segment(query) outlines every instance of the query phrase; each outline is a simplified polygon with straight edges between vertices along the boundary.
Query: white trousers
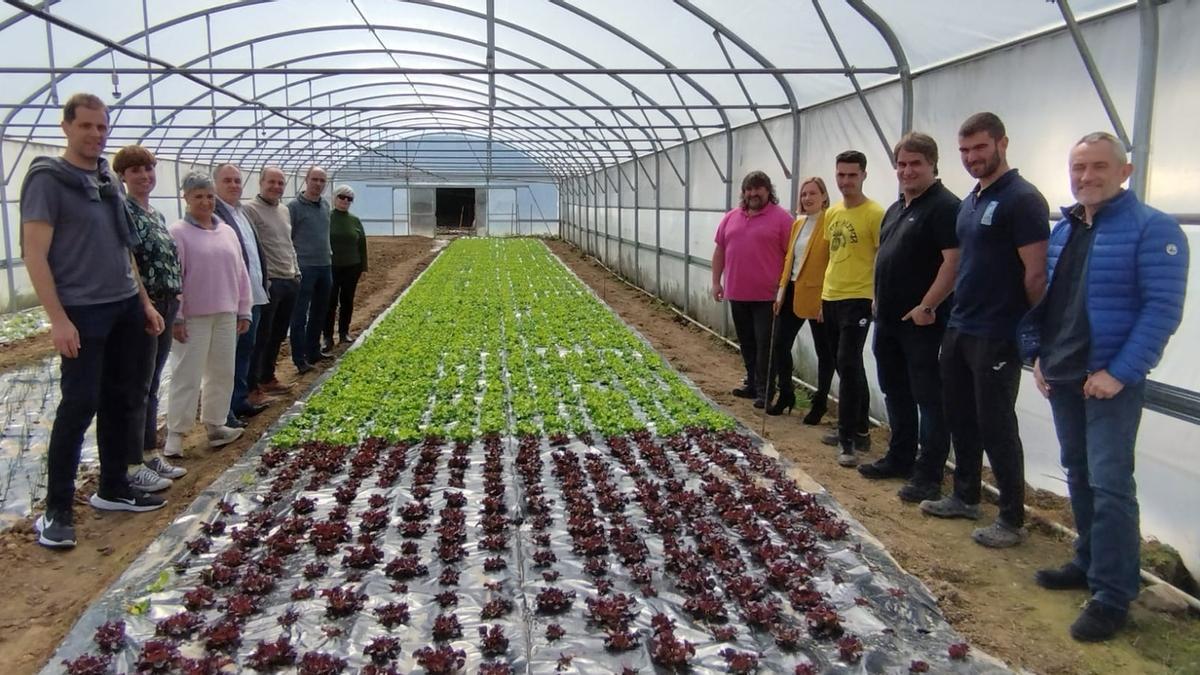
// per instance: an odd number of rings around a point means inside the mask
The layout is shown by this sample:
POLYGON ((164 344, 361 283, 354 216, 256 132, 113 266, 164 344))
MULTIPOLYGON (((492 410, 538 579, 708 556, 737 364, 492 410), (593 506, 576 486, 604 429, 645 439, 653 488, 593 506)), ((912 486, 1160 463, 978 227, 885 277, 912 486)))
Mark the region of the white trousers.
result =
POLYGON ((195 421, 198 402, 201 406, 200 417, 204 423, 223 426, 229 412, 234 382, 237 335, 237 318, 235 313, 221 313, 187 318, 187 343, 174 340, 169 358, 171 374, 167 415, 167 427, 170 432, 183 434, 189 432, 195 421))

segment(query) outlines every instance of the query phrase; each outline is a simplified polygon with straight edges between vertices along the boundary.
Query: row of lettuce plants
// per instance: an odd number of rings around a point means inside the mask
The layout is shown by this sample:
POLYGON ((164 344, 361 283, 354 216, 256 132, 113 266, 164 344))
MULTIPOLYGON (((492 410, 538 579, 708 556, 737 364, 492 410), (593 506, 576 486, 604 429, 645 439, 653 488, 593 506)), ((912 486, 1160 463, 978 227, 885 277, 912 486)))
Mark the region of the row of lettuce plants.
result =
POLYGON ((537 240, 472 240, 457 240, 413 286, 405 298, 375 329, 362 346, 346 355, 337 372, 308 402, 304 411, 274 438, 278 445, 293 445, 309 440, 351 444, 369 436, 408 442, 432 436, 466 440, 489 434, 616 434, 649 429, 665 437, 692 425, 716 430, 732 428, 732 420, 707 404, 650 348, 619 321, 537 240))

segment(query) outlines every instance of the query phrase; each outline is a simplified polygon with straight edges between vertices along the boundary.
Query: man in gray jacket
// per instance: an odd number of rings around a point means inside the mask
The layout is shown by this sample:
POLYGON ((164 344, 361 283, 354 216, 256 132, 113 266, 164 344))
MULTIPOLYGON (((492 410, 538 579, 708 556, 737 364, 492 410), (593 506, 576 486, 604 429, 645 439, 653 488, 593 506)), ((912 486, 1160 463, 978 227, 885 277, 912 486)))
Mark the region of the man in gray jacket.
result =
POLYGON ((301 273, 301 285, 292 314, 290 341, 293 361, 300 374, 311 371, 315 362, 328 356, 320 351, 320 340, 324 325, 332 282, 332 254, 329 235, 331 205, 322 195, 327 181, 327 174, 321 167, 311 166, 305 175, 305 189, 287 206, 291 217, 292 239, 301 273))

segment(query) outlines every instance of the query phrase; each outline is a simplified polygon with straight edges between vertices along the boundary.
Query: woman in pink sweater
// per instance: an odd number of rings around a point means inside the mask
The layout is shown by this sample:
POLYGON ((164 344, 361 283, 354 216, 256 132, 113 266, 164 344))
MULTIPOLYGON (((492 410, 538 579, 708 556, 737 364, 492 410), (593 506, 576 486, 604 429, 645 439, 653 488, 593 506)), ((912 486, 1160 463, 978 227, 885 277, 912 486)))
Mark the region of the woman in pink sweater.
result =
POLYGON ((172 374, 169 390, 167 421, 168 434, 163 454, 169 457, 182 456, 182 438, 194 425, 198 400, 210 447, 221 447, 239 438, 244 430, 225 426, 234 384, 234 370, 237 336, 249 329, 251 304, 250 280, 241 252, 241 246, 234 231, 215 215, 214 182, 208 175, 193 171, 185 177, 182 187, 186 208, 185 218, 172 224, 169 229, 177 247, 183 278, 180 308, 173 325, 172 374))

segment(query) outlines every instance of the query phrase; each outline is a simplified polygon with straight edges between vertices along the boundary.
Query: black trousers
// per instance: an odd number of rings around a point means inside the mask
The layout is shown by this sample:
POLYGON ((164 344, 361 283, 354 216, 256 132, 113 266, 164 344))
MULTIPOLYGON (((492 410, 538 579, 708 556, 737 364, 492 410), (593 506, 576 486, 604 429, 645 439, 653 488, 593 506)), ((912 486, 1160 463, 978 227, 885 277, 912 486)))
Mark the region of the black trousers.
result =
POLYGON ((730 307, 735 330, 746 372, 746 385, 757 392, 759 398, 765 398, 768 378, 767 372, 769 363, 770 335, 773 316, 772 301, 742 301, 730 300, 730 307))
POLYGON ((885 399, 891 433, 887 455, 893 463, 906 467, 915 466, 914 481, 940 484, 944 475, 944 467, 949 454, 950 440, 944 409, 941 377, 939 370, 939 354, 944 333, 944 324, 919 326, 909 321, 876 321, 873 350, 876 359, 878 379, 885 399))
POLYGON ((253 391, 259 384, 276 380, 275 368, 281 346, 288 333, 291 318, 300 283, 294 279, 271 278, 269 282, 269 303, 261 307, 259 322, 247 380, 247 391, 253 391))
POLYGON ((964 334, 948 328, 943 341, 940 362, 944 385, 945 407, 956 453, 956 467, 954 475, 954 494, 966 504, 980 503, 982 459, 985 450, 1000 493, 999 503, 1000 519, 1009 526, 1018 527, 1024 524, 1024 477, 1023 448, 1019 435, 1015 406, 1020 380, 1021 364, 1015 340, 1000 340, 964 334))
POLYGON ((153 301, 155 307, 162 317, 166 326, 163 332, 157 336, 146 335, 143 331, 143 372, 148 379, 147 392, 144 405, 140 411, 142 434, 142 442, 129 448, 129 464, 141 463, 143 459, 143 451, 153 451, 157 446, 157 419, 159 404, 159 393, 161 378, 173 341, 172 330, 174 319, 179 307, 179 300, 174 298, 153 301))
POLYGON ((325 341, 330 344, 332 340, 336 313, 339 336, 348 334, 351 322, 357 285, 362 273, 362 264, 344 266, 333 266, 332 271, 332 283, 329 306, 324 332, 325 341))
POLYGON ((817 388, 812 398, 812 406, 824 409, 827 405, 827 400, 836 366, 836 355, 827 334, 825 322, 797 317, 793 312, 794 284, 788 284, 777 320, 776 333, 776 341, 774 349, 777 387, 782 397, 794 396, 792 347, 802 326, 808 321, 816 352, 818 368, 817 381, 817 388))
POLYGON ((839 396, 838 433, 843 442, 850 442, 856 434, 864 434, 868 432, 869 410, 869 388, 863 360, 863 352, 872 319, 871 299, 849 299, 823 302, 823 315, 836 358, 836 368, 840 379, 839 396))
POLYGON ((106 494, 122 494, 127 488, 126 467, 131 447, 137 447, 139 463, 143 434, 141 411, 145 408, 149 379, 146 375, 146 348, 145 317, 139 297, 135 295, 128 299, 95 305, 63 307, 79 334, 80 348, 76 358, 61 358, 61 397, 53 424, 47 454, 46 510, 60 512, 72 508, 75 481, 85 432, 95 416, 100 465, 100 489, 106 494))

